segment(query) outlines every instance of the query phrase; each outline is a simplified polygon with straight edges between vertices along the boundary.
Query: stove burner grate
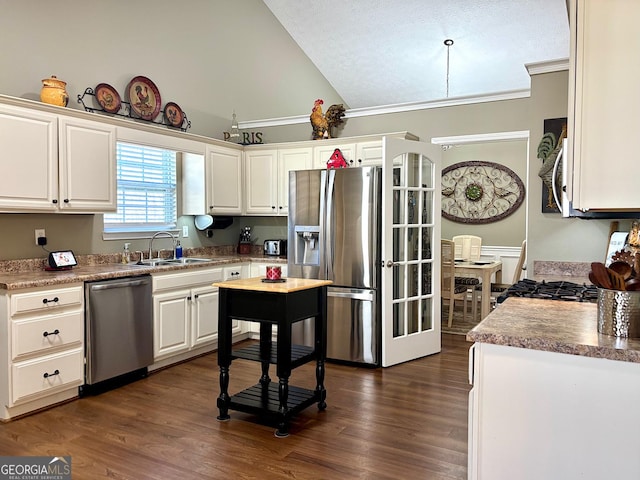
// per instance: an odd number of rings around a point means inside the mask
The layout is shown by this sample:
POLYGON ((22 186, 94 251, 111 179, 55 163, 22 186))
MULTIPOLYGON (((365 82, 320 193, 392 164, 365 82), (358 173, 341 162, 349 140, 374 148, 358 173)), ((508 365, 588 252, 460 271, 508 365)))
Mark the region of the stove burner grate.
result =
POLYGON ((537 282, 533 280, 524 279, 511 286, 497 298, 497 302, 501 303, 507 298, 511 296, 544 299, 568 301, 589 302, 596 302, 598 297, 597 287, 590 285, 579 284, 572 282, 564 281, 544 282, 537 282))

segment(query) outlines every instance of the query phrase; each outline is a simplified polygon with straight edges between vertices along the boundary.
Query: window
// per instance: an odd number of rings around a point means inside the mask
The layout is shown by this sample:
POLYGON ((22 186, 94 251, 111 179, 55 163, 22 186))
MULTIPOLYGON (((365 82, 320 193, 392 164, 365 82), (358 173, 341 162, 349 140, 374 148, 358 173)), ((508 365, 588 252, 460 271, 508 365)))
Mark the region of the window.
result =
POLYGON ((118 233, 144 232, 175 229, 177 220, 176 167, 176 152, 168 150, 139 145, 117 142, 117 213, 104 214, 104 234, 118 233))

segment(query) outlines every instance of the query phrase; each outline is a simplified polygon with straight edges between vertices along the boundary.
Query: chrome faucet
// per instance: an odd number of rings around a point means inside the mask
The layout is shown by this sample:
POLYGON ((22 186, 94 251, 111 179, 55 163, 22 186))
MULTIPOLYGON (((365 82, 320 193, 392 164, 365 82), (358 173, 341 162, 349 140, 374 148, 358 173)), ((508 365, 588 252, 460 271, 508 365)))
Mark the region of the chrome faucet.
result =
MULTIPOLYGON (((173 259, 176 259, 176 254, 177 238, 169 232, 165 231, 159 231, 154 234, 151 238, 149 244, 149 259, 153 258, 152 257, 152 248, 153 242, 156 237, 163 236, 167 237, 172 239, 173 255, 173 259)), ((158 251, 158 258, 161 252, 158 251)))

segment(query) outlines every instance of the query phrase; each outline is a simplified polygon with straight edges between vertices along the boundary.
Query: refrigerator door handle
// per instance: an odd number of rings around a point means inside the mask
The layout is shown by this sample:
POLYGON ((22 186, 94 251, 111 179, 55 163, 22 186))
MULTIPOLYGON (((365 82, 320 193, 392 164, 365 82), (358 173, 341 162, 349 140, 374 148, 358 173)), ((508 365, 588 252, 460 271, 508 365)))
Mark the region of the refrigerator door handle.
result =
POLYGON ((325 258, 327 273, 326 279, 334 279, 333 269, 334 231, 333 225, 334 221, 333 210, 334 206, 335 171, 327 170, 326 210, 325 219, 325 233, 324 237, 325 245, 325 258))
POLYGON ((365 301, 373 301, 374 294, 372 290, 348 289, 339 291, 335 290, 329 289, 327 293, 328 298, 329 297, 346 298, 365 301))

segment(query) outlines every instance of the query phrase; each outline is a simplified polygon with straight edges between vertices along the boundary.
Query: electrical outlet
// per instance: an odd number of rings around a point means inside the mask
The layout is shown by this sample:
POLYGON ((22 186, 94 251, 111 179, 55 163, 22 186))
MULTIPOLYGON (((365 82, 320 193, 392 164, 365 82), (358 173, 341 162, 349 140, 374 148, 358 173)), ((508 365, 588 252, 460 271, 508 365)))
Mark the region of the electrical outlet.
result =
POLYGON ((188 237, 189 233, 188 231, 188 227, 189 226, 185 225, 183 226, 182 227, 182 237, 184 238, 188 237))
POLYGON ((39 244, 38 240, 41 237, 46 237, 45 229, 35 229, 35 244, 39 246, 40 246, 40 242, 39 244))

